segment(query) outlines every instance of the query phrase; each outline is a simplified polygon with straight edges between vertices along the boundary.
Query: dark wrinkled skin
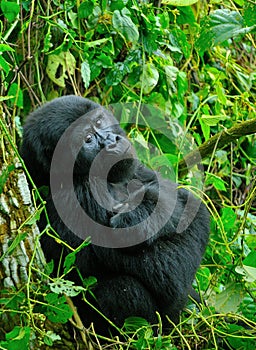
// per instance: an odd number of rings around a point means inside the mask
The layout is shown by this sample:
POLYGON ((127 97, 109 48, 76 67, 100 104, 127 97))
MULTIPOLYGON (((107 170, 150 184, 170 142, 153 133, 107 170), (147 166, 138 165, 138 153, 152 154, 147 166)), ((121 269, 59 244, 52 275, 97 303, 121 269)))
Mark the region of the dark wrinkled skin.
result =
MULTIPOLYGON (((157 322, 156 311, 160 314, 167 329, 166 314, 174 322, 178 322, 180 313, 186 303, 196 271, 199 266, 208 241, 209 229, 209 215, 206 207, 184 189, 178 189, 177 185, 161 178, 153 171, 145 167, 138 161, 134 159, 134 150, 112 114, 89 100, 79 97, 68 96, 56 99, 33 112, 26 120, 21 154, 30 173, 37 186, 50 185, 49 175, 52 156, 57 143, 64 131, 81 116, 83 122, 71 128, 65 147, 66 151, 58 159, 57 173, 60 177, 60 185, 53 195, 68 209, 70 223, 79 221, 75 205, 70 198, 72 188, 65 181, 65 173, 69 172, 69 161, 78 154, 75 164, 73 176, 76 195, 80 204, 90 218, 102 225, 102 231, 94 232, 94 226, 88 223, 84 229, 87 235, 104 235, 104 227, 121 228, 127 228, 126 233, 122 239, 125 246, 127 239, 127 247, 119 248, 109 248, 91 244, 77 254, 76 263, 83 277, 95 276, 98 282, 93 291, 97 301, 92 299, 97 308, 120 327, 128 316, 142 316, 152 323, 157 322), (90 165, 101 150, 102 156, 96 164, 93 175, 94 190, 108 206, 107 210, 97 202, 92 195, 89 180, 90 165), (109 159, 114 160, 115 165, 108 174, 107 192, 101 177, 109 159), (153 211, 158 201, 159 214, 153 223, 144 221, 153 211), (191 219, 191 211, 185 207, 188 200, 193 207, 199 207, 191 219), (129 238, 133 235, 138 238, 140 243, 129 247, 129 238), (189 223, 182 232, 177 228, 182 217, 182 223, 189 223), (167 221, 163 228, 161 223, 166 217, 167 221), (122 159, 123 155, 130 159, 122 159), (164 190, 159 194, 160 187, 164 190)), ((51 224, 65 242, 75 248, 84 241, 73 233, 63 223, 55 209, 50 192, 47 198, 47 209, 51 224)), ((97 332, 105 334, 108 326, 105 321, 77 297, 76 305, 86 327, 93 321, 97 332)), ((54 259, 57 267, 62 247, 47 235, 43 235, 41 241, 47 260, 54 259)), ((43 215, 39 223, 41 230, 46 225, 43 215)), ((73 273, 69 277, 79 284, 79 279, 73 273)))

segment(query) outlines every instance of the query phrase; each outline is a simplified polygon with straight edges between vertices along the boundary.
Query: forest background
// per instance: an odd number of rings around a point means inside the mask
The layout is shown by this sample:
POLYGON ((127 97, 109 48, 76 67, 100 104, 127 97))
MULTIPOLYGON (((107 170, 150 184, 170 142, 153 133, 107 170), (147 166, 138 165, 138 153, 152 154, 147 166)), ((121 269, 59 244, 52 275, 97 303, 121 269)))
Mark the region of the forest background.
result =
MULTIPOLYGON (((0 349, 174 349, 254 349, 256 340, 256 162, 256 106, 255 102, 256 80, 256 2, 251 0, 170 1, 102 0, 5 1, 0 2, 1 11, 0 38, 0 131, 0 264, 0 349), (122 338, 102 338, 93 333, 93 328, 83 331, 76 311, 71 333, 69 319, 72 315, 69 297, 82 291, 63 279, 56 281, 48 277, 53 265, 45 264, 38 237, 42 234, 52 234, 50 225, 39 234, 36 223, 44 208, 39 189, 34 188, 30 195, 26 178, 33 183, 22 162, 17 150, 22 138, 22 126, 27 114, 37 106, 53 98, 69 94, 76 94, 90 98, 105 106, 121 106, 120 121, 137 149, 139 156, 147 165, 192 191, 204 200, 212 215, 210 242, 193 285, 205 303, 199 305, 191 300, 183 312, 179 324, 167 335, 162 335, 160 319, 158 337, 144 319, 129 319, 121 331, 122 338), (131 110, 139 111, 141 105, 146 105, 155 128, 145 119, 142 127, 137 119, 131 119, 131 110), (198 146, 202 157, 199 165, 194 156, 198 146), (168 130, 168 136, 161 129, 168 130)), ((84 285, 88 290, 94 282, 92 277, 84 285)), ((70 269, 75 259, 67 263, 70 269)))

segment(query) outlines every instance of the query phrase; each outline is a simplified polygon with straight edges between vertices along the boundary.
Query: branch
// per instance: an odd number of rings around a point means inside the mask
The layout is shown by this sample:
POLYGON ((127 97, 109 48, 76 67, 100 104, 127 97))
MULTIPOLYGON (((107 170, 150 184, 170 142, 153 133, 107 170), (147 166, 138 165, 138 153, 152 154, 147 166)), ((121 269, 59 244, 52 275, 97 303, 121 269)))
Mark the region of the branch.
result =
POLYGON ((211 155, 214 149, 219 149, 229 144, 239 138, 243 136, 252 134, 256 133, 256 119, 252 119, 239 123, 229 129, 225 129, 220 132, 212 137, 201 145, 195 150, 194 150, 188 154, 180 161, 178 165, 179 171, 179 177, 183 177, 188 172, 188 168, 192 167, 194 165, 199 164, 201 160, 211 155))

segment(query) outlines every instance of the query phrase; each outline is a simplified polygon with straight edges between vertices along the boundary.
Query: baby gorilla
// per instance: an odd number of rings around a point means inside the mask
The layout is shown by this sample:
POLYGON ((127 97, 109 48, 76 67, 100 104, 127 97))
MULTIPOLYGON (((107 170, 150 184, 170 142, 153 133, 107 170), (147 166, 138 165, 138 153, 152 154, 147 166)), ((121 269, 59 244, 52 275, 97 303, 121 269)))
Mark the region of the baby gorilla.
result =
MULTIPOLYGON (((187 191, 167 180, 162 179, 159 174, 145 167, 136 158, 134 149, 112 114, 105 109, 89 100, 78 96, 65 96, 54 100, 42 106, 29 115, 24 126, 24 133, 21 154, 32 177, 38 187, 44 185, 49 186, 50 192, 46 199, 47 212, 52 226, 64 241, 75 249, 90 235, 92 243, 79 252, 76 257, 76 264, 83 278, 93 275, 97 278, 97 284, 93 291, 94 296, 91 300, 98 309, 118 326, 122 326, 128 316, 140 316, 152 323, 157 322, 156 311, 160 312, 165 328, 169 326, 166 316, 177 324, 179 315, 186 303, 196 271, 200 264, 209 237, 209 214, 204 205, 187 191)), ((86 327, 93 321, 97 333, 106 334, 108 326, 103 318, 83 301, 77 298, 76 305, 86 327)), ((61 245, 45 234, 41 241, 47 260, 53 259, 58 264, 62 249, 61 245)), ((38 224, 42 230, 47 224, 43 216, 38 224)), ((73 272, 68 278, 80 283, 78 276, 73 272)), ((64 248, 66 255, 68 250, 64 248)))

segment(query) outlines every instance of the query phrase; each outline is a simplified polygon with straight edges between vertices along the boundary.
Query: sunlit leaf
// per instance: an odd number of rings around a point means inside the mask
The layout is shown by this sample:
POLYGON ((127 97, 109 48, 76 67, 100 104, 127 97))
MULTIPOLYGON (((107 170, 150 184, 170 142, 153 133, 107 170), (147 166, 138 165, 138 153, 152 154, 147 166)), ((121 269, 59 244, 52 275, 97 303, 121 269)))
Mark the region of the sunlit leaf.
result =
POLYGON ((157 69, 152 63, 147 63, 149 64, 144 65, 142 74, 140 78, 140 82, 135 86, 137 87, 141 87, 143 91, 144 94, 147 94, 151 92, 157 84, 158 82, 159 77, 159 73, 157 69))
POLYGON ((182 6, 189 6, 199 1, 197 0, 163 0, 161 3, 165 5, 182 6))
POLYGON ((15 50, 13 48, 6 44, 0 43, 0 53, 7 51, 10 51, 15 52, 15 50))
POLYGON ((211 174, 207 173, 207 176, 205 181, 205 185, 212 185, 218 190, 222 191, 226 191, 225 181, 221 179, 221 178, 214 174, 211 174))
POLYGON ((68 51, 65 52, 61 52, 59 55, 53 54, 49 55, 48 57, 48 61, 46 69, 46 71, 50 79, 56 84, 61 87, 65 87, 65 81, 68 77, 68 73, 73 76, 75 69, 76 65, 76 61, 73 55, 68 51))
POLYGON ((118 32, 124 36, 127 41, 133 42, 137 42, 139 38, 139 34, 138 30, 136 26, 130 17, 125 14, 123 9, 121 12, 119 10, 115 10, 113 14, 113 16, 112 20, 113 26, 118 32))
POLYGON ((83 81, 85 89, 87 89, 89 87, 90 81, 90 72, 91 74, 90 66, 88 62, 84 61, 83 63, 82 61, 81 68, 81 74, 83 81))
POLYGON ((204 123, 209 126, 215 126, 221 121, 227 120, 231 118, 229 116, 221 115, 202 115, 202 117, 201 117, 204 123))
POLYGON ((246 27, 244 20, 240 13, 237 11, 233 11, 226 9, 219 9, 211 13, 210 16, 205 19, 205 21, 202 21, 202 30, 199 38, 196 43, 196 45, 202 53, 213 45, 223 42, 231 38, 235 37, 239 35, 248 33, 256 27, 256 23, 250 27, 246 27))
POLYGON ((215 306, 215 307, 219 312, 224 313, 236 312, 244 296, 244 292, 243 287, 241 284, 235 283, 233 283, 226 287, 224 291, 216 295, 215 306))
POLYGON ((237 273, 243 275, 244 280, 249 283, 255 282, 256 280, 256 268, 250 266, 244 265, 242 266, 237 266, 235 269, 237 273))
POLYGON ((53 281, 55 282, 49 282, 49 285, 52 292, 58 294, 64 294, 70 297, 73 297, 77 295, 82 291, 85 290, 84 287, 80 286, 76 286, 73 281, 66 280, 62 279, 57 279, 53 281))

